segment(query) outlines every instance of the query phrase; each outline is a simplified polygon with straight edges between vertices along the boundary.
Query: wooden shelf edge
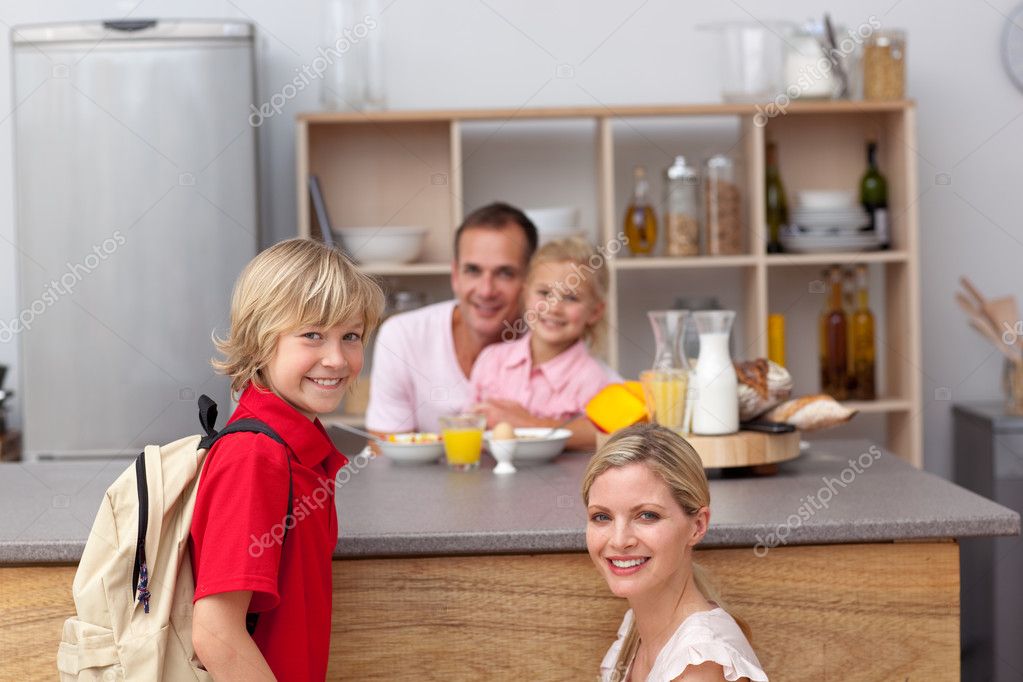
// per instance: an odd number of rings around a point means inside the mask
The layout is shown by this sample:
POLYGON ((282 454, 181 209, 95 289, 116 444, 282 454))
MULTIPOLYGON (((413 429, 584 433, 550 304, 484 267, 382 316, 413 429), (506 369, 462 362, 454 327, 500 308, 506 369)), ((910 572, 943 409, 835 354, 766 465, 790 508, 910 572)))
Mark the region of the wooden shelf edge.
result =
POLYGON ((360 270, 366 273, 374 275, 397 276, 428 276, 449 275, 451 271, 451 263, 413 263, 411 264, 373 264, 359 265, 360 270))
MULTIPOLYGON (((773 103, 722 103, 712 103, 606 106, 472 109, 456 110, 397 110, 366 112, 347 112, 325 111, 300 112, 296 116, 297 121, 313 124, 336 123, 398 123, 461 120, 512 119, 590 118, 615 118, 673 116, 706 116, 725 115, 752 116, 766 112, 773 103)), ((913 100, 879 101, 853 100, 832 100, 834 101, 792 102, 786 106, 784 115, 827 113, 867 113, 900 111, 916 107, 913 100)))
POLYGON ((882 398, 882 399, 863 401, 850 400, 841 402, 842 405, 849 409, 854 409, 862 413, 874 413, 903 412, 913 410, 913 402, 908 399, 890 399, 882 398))
POLYGON ((613 259, 609 261, 614 269, 621 270, 645 270, 670 269, 746 267, 756 266, 759 256, 750 254, 749 255, 727 256, 659 257, 633 257, 613 259))
POLYGON ((831 252, 807 254, 767 254, 766 259, 768 266, 777 267, 838 263, 843 264, 871 263, 906 262, 910 261, 910 252, 902 250, 895 251, 839 252, 831 252))

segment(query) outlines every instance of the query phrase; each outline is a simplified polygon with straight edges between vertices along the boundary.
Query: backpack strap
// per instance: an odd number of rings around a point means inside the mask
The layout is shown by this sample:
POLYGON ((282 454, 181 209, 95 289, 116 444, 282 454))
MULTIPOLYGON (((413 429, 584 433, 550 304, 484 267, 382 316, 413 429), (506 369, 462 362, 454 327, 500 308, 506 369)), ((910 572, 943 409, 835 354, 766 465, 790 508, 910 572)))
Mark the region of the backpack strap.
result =
MULTIPOLYGON (((211 435, 207 430, 207 435, 200 443, 200 447, 210 448, 223 437, 235 433, 244 432, 259 433, 267 436, 284 446, 288 453, 286 458, 289 475, 289 482, 287 512, 285 516, 284 532, 281 540, 282 548, 286 539, 291 525, 287 521, 293 512, 293 480, 290 459, 291 448, 287 444, 270 426, 259 420, 250 418, 238 420, 229 424, 225 428, 218 432, 214 430, 211 435)), ((254 634, 260 615, 260 613, 246 613, 246 627, 250 636, 254 634)), ((215 423, 216 415, 216 404, 210 399, 202 395, 212 404, 212 421, 208 422, 211 426, 215 423)), ((200 421, 204 421, 203 404, 200 398, 200 421)), ((202 424, 206 429, 206 422, 202 424)))

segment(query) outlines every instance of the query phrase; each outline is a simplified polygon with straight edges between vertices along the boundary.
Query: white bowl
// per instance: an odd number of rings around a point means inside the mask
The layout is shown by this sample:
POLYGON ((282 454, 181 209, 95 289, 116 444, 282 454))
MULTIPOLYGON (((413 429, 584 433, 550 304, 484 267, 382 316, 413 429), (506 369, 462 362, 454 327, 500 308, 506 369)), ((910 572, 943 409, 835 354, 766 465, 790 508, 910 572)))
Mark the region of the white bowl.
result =
POLYGON ((379 447, 382 454, 398 464, 427 464, 436 462, 443 454, 443 442, 429 443, 406 444, 387 442, 379 442, 379 447))
POLYGON ((857 206, 855 191, 839 190, 804 190, 797 193, 797 201, 799 206, 803 208, 822 209, 839 209, 857 206))
POLYGON ((549 232, 553 233, 578 230, 579 220, 579 208, 571 206, 558 206, 553 207, 525 209, 524 212, 536 227, 538 232, 549 232))
POLYGON ((414 262, 420 256, 427 232, 427 227, 376 226, 378 227, 356 227, 338 228, 332 231, 336 238, 342 242, 346 251, 360 264, 401 264, 414 262))
MULTIPOLYGON (((567 429, 557 429, 548 437, 540 437, 552 432, 550 428, 546 427, 514 428, 517 443, 514 451, 513 462, 517 464, 529 464, 549 461, 555 458, 563 451, 572 432, 567 429)), ((485 431, 484 436, 489 451, 492 438, 492 431, 485 431)))

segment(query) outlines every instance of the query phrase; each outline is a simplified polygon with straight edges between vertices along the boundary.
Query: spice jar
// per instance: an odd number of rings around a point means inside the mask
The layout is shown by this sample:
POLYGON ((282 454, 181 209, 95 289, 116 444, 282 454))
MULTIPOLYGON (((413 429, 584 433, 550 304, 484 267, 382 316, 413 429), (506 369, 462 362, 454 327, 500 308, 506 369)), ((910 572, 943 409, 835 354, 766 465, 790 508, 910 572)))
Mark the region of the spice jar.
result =
POLYGON ((899 100, 905 97, 905 32, 900 30, 877 30, 865 42, 863 57, 863 84, 864 100, 899 100))
POLYGON ((705 243, 707 255, 734 255, 742 253, 742 207, 741 194, 736 181, 735 165, 732 159, 723 155, 715 155, 706 161, 704 172, 705 243))
POLYGON ((666 170, 665 199, 666 252, 668 256, 692 256, 699 255, 700 230, 699 225, 699 176, 696 170, 687 164, 684 156, 676 156, 673 164, 666 170))

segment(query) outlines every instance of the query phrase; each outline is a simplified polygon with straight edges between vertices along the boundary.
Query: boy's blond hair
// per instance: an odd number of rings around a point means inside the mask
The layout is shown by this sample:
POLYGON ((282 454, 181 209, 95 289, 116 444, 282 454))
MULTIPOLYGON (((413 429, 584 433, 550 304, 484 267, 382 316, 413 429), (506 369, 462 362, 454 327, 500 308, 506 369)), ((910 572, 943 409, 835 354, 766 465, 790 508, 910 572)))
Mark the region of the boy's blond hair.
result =
POLYGON ((250 382, 267 386, 261 371, 273 357, 281 334, 307 325, 329 328, 353 319, 360 319, 364 325, 363 344, 378 325, 384 307, 384 295, 376 281, 356 267, 343 252, 315 240, 297 238, 281 242, 259 253, 240 274, 233 292, 229 335, 224 339, 212 338, 223 358, 210 361, 215 370, 230 377, 232 391, 241 392, 250 382))
MULTIPOLYGON (((580 286, 587 286, 594 297, 601 305, 606 303, 609 284, 609 275, 605 257, 588 241, 580 237, 568 237, 547 242, 538 249, 530 261, 526 283, 527 287, 532 281, 536 266, 545 263, 561 263, 568 262, 576 265, 575 271, 568 279, 579 278, 575 283, 568 281, 559 283, 557 295, 566 289, 574 289, 580 286)), ((603 340, 606 324, 603 316, 597 323, 587 326, 584 332, 584 337, 591 347, 599 347, 603 340)))

